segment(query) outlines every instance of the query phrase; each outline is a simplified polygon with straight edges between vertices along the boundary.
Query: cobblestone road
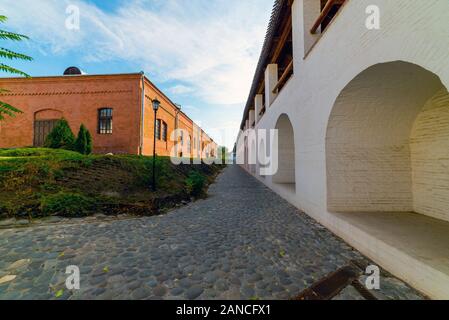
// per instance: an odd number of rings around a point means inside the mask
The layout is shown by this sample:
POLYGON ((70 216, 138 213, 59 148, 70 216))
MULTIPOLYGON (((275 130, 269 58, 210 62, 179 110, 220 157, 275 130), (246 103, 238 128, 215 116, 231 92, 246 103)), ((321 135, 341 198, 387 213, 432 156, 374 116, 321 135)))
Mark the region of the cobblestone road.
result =
MULTIPOLYGON (((231 166, 218 178, 217 183, 211 186, 209 198, 191 204, 163 216, 114 221, 51 225, 20 229, 0 230, 0 279, 6 282, 0 285, 0 299, 285 299, 293 297, 322 277, 349 263, 353 259, 364 258, 325 229, 297 210, 236 166, 231 166), (81 290, 72 292, 65 289, 66 269, 70 265, 78 265, 81 271, 81 290)), ((413 290, 397 279, 387 277, 382 280, 383 289, 377 296, 393 299, 411 299, 420 298, 413 290)), ((358 299, 357 293, 347 289, 338 298, 358 299)))

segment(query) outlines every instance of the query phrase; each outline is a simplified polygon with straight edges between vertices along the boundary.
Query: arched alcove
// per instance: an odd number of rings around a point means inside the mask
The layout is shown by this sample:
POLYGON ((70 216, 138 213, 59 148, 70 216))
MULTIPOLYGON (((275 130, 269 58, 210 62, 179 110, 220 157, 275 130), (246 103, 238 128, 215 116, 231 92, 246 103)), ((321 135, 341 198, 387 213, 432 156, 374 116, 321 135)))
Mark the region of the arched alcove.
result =
POLYGON ((373 65, 355 77, 342 91, 336 100, 329 119, 326 140, 326 149, 328 209, 334 212, 416 212, 449 221, 449 93, 436 75, 420 66, 400 61, 373 65))
POLYGON ((56 126, 57 122, 63 118, 63 114, 61 111, 53 109, 43 109, 38 111, 34 115, 34 122, 33 126, 34 128, 34 132, 33 145, 36 147, 42 147, 48 135, 53 129, 56 126))
POLYGON ((278 120, 275 129, 278 130, 278 168, 277 173, 273 175, 272 181, 276 184, 282 185, 293 192, 296 190, 295 163, 295 153, 294 132, 292 124, 289 118, 286 114, 282 114, 278 120))

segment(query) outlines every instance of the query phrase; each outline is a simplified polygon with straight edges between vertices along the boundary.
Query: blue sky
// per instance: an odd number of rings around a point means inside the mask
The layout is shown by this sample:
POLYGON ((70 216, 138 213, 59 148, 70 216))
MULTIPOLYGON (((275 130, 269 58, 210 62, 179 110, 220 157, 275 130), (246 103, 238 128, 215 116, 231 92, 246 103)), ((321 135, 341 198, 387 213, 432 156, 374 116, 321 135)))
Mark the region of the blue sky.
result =
POLYGON ((7 44, 9 48, 31 55, 35 60, 30 63, 12 62, 13 66, 18 67, 33 76, 48 75, 60 75, 66 67, 74 65, 89 74, 125 73, 142 71, 174 101, 182 105, 185 112, 208 131, 218 143, 232 147, 239 125, 263 41, 274 0, 59 0, 1 0, 0 13, 8 16, 9 20, 4 28, 28 35, 32 40, 18 44, 7 44), (70 16, 66 11, 70 5, 79 9, 80 17, 79 30, 67 29, 66 22, 70 16))

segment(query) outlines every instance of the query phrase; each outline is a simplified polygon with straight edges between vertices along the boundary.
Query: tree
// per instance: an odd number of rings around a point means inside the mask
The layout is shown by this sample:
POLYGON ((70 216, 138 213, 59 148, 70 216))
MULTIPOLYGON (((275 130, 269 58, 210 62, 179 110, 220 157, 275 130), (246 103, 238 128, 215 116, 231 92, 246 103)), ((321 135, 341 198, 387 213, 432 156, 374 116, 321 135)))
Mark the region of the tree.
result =
POLYGON ((87 155, 91 154, 93 150, 93 141, 91 133, 87 130, 86 131, 86 138, 87 142, 86 144, 86 148, 85 150, 87 155))
POLYGON ((220 146, 218 149, 218 154, 221 159, 222 163, 222 164, 226 164, 229 155, 228 150, 225 146, 220 146))
POLYGON ((92 137, 90 133, 84 125, 82 124, 80 127, 79 131, 74 147, 75 151, 76 151, 82 154, 87 155, 91 154, 92 150, 92 137))
POLYGON ((48 148, 59 149, 74 150, 75 137, 68 123, 65 119, 61 119, 47 137, 45 141, 44 146, 48 148))
MULTIPOLYGON (((15 52, 2 47, 0 47, 0 59, 13 60, 19 60, 32 61, 32 58, 26 55, 15 52)), ((18 113, 22 112, 18 109, 5 102, 0 101, 0 121, 4 119, 4 115, 13 116, 18 113)), ((27 36, 0 29, 0 40, 9 40, 19 42, 28 39, 27 36)), ((29 77, 29 75, 24 72, 5 64, 0 61, 0 71, 8 73, 22 76, 29 77)), ((0 24, 5 23, 7 19, 7 16, 0 15, 0 24)), ((2 89, 0 87, 0 95, 3 93, 8 92, 8 90, 2 89)))

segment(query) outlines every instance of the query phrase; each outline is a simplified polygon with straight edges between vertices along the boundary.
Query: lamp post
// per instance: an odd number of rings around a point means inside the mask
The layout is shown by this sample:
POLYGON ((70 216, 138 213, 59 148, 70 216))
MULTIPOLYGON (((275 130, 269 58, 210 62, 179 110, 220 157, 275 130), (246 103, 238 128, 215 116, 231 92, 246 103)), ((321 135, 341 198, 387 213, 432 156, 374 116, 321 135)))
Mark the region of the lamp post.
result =
POLYGON ((156 168, 156 150, 157 130, 157 112, 160 106, 160 102, 156 97, 153 101, 152 99, 152 104, 154 112, 154 136, 153 155, 153 164, 152 181, 152 185, 153 191, 156 191, 156 172, 155 174, 156 168))

